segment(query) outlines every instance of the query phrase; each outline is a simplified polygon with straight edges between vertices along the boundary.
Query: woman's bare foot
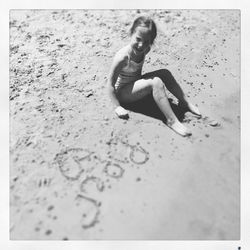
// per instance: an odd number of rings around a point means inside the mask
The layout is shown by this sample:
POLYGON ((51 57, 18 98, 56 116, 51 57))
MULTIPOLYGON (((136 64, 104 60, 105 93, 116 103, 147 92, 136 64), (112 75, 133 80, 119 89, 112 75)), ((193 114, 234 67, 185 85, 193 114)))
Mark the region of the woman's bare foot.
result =
POLYGON ((166 125, 177 133, 184 137, 192 135, 192 133, 181 123, 177 120, 178 121, 171 122, 167 121, 166 124, 166 125))
POLYGON ((201 114, 198 108, 199 107, 197 107, 191 103, 189 102, 184 102, 180 104, 185 107, 186 109, 187 107, 187 110, 197 116, 200 116, 201 118, 201 114))

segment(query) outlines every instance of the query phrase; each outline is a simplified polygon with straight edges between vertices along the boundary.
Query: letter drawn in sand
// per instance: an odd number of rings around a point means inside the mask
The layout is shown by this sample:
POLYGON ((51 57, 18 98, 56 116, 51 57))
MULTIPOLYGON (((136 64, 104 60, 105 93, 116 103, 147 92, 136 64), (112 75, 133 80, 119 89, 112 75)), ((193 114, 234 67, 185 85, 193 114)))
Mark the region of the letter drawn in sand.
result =
POLYGON ((100 192, 102 192, 104 189, 104 185, 103 181, 99 178, 92 176, 90 177, 88 177, 83 180, 81 184, 80 189, 82 192, 87 193, 89 192, 89 189, 88 184, 92 182, 93 183, 95 184, 96 189, 100 192))
POLYGON ((55 156, 55 162, 58 163, 60 171, 65 178, 72 181, 77 180, 86 169, 83 166, 83 161, 90 161, 90 156, 94 153, 89 151, 81 148, 71 148, 63 151, 55 156))
POLYGON ((79 204, 80 207, 82 208, 81 225, 83 229, 87 229, 94 226, 98 221, 98 216, 99 218, 100 211, 99 206, 100 208, 101 203, 91 198, 78 194, 80 195, 77 195, 76 199, 79 204))
POLYGON ((134 145, 136 146, 129 146, 131 147, 130 158, 131 161, 136 164, 143 164, 147 162, 149 158, 149 154, 145 149, 140 146, 134 145))
MULTIPOLYGON (((58 164, 60 172, 67 180, 72 181, 79 180, 83 173, 86 174, 91 172, 93 167, 93 161, 91 165, 91 160, 96 160, 104 166, 103 170, 110 178, 118 179, 122 177, 125 171, 121 166, 120 163, 126 164, 130 162, 130 161, 135 164, 143 164, 147 162, 149 158, 149 153, 139 145, 131 145, 127 142, 125 142, 116 137, 115 141, 111 141, 112 146, 116 146, 113 149, 114 156, 109 156, 108 159, 104 159, 94 152, 81 148, 67 148, 56 155, 54 159, 55 163, 58 164), (119 155, 115 154, 119 151, 119 155), (125 154, 129 154, 127 158, 125 154), (118 141, 119 145, 117 145, 118 141)), ((98 218, 100 214, 100 209, 101 203, 94 197, 104 190, 104 182, 100 178, 93 176, 88 176, 80 183, 80 194, 78 194, 76 199, 81 212, 80 222, 83 229, 87 229, 93 227, 98 222, 98 218)))
POLYGON ((117 179, 122 177, 124 173, 124 169, 118 164, 116 163, 112 163, 108 162, 104 169, 104 172, 109 176, 113 178, 117 178, 117 179))
MULTIPOLYGON (((118 147, 122 147, 122 146, 130 149, 129 157, 131 161, 132 162, 136 164, 142 164, 146 163, 149 159, 149 153, 142 147, 138 145, 132 145, 128 143, 117 137, 118 138, 113 138, 109 141, 109 145, 115 145, 118 147)), ((110 156, 110 158, 121 163, 129 163, 129 161, 123 156, 124 159, 118 159, 117 156, 117 150, 113 151, 114 155, 110 156)))

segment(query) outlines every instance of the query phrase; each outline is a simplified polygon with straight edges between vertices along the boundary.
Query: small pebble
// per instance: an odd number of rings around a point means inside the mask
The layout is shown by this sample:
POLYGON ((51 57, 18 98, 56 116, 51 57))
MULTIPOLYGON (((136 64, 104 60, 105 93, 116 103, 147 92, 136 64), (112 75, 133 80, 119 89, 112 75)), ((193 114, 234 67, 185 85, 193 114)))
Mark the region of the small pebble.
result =
POLYGON ((48 211, 52 211, 50 210, 54 209, 54 206, 52 205, 48 207, 48 211))
POLYGON ((89 98, 87 97, 93 96, 93 93, 89 92, 90 93, 86 93, 85 96, 85 97, 89 98))
POLYGON ((49 235, 53 232, 51 230, 47 230, 45 233, 47 235, 49 235))

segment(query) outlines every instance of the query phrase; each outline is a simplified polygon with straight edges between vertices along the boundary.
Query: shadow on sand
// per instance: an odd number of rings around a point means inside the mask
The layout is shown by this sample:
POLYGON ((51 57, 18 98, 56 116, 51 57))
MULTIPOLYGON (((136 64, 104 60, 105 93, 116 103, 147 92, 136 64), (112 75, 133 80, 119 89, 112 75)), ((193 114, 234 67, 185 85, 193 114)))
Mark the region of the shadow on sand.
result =
MULTIPOLYGON (((128 104, 124 104, 122 105, 124 108, 134 112, 143 114, 160 120, 163 122, 165 122, 165 118, 163 114, 158 107, 155 102, 153 98, 152 94, 149 95, 138 101, 128 104)), ((179 106, 173 102, 173 99, 169 98, 169 102, 173 111, 180 122, 182 122, 185 116, 185 113, 188 111, 184 108, 179 106)))

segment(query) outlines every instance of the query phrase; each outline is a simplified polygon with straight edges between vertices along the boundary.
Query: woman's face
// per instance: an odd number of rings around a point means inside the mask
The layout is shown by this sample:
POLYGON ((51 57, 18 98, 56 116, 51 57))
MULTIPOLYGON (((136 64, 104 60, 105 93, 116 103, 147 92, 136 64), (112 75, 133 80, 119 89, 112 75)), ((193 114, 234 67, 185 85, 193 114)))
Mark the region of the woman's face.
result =
POLYGON ((140 55, 146 51, 151 45, 151 34, 150 30, 146 27, 138 26, 135 31, 131 37, 131 46, 135 55, 140 55))

